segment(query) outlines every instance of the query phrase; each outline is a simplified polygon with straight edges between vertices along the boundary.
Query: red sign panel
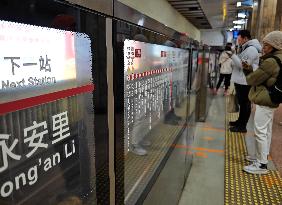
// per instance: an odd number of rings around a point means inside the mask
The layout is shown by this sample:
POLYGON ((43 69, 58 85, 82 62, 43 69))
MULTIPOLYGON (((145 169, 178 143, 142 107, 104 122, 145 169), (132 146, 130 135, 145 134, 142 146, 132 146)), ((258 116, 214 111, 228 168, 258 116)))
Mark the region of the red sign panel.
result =
POLYGON ((141 58, 141 49, 135 49, 135 57, 137 58, 141 58))

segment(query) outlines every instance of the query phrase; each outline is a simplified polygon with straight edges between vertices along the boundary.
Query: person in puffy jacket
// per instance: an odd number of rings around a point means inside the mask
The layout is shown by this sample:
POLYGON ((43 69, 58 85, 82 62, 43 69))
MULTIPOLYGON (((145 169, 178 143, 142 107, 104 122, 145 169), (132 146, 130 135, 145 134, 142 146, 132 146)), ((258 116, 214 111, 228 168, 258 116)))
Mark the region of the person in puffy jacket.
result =
POLYGON ((282 61, 282 31, 273 31, 266 35, 263 41, 263 55, 260 60, 261 60, 258 68, 254 72, 251 64, 243 63, 244 72, 246 75, 246 80, 248 84, 252 86, 249 93, 249 97, 250 101, 256 105, 256 109, 254 119, 254 130, 256 143, 255 144, 256 154, 254 157, 246 156, 246 160, 254 162, 249 165, 244 167, 244 171, 253 174, 265 174, 268 172, 267 167, 268 160, 267 158, 269 154, 272 134, 272 125, 273 119, 274 109, 280 105, 275 104, 271 101, 267 87, 271 86, 276 82, 279 72, 280 68, 277 62, 272 56, 276 56, 282 61))
POLYGON ((246 128, 251 112, 251 103, 248 98, 248 96, 251 86, 247 84, 245 74, 244 76, 242 65, 242 61, 246 61, 255 68, 257 68, 259 63, 259 54, 261 51, 261 45, 257 39, 251 39, 250 31, 246 30, 242 30, 238 32, 238 37, 237 41, 240 46, 240 53, 237 55, 233 54, 231 57, 233 62, 233 68, 232 72, 231 81, 234 82, 236 92, 236 96, 239 106, 239 116, 237 121, 233 122, 229 122, 231 132, 247 132, 246 128))
POLYGON ((220 75, 219 80, 217 84, 216 89, 215 88, 214 94, 217 94, 217 92, 223 80, 224 80, 225 89, 224 94, 225 96, 227 93, 228 87, 230 86, 230 82, 232 71, 232 59, 228 56, 232 55, 231 48, 230 46, 226 46, 225 49, 220 56, 219 60, 220 68, 220 75))

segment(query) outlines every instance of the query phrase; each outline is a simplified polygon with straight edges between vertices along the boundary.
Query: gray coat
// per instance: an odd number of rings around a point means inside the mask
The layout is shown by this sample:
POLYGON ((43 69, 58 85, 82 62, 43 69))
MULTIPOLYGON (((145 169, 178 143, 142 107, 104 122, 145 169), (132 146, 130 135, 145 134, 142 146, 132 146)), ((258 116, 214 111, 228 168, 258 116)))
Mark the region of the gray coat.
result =
POLYGON ((259 63, 259 52, 260 54, 262 48, 258 40, 257 39, 253 39, 246 42, 246 43, 242 45, 242 49, 243 51, 238 55, 233 54, 231 58, 232 58, 233 62, 233 69, 231 79, 232 82, 243 85, 247 85, 246 77, 245 76, 243 72, 242 63, 242 59, 244 60, 255 69, 258 67, 259 63))

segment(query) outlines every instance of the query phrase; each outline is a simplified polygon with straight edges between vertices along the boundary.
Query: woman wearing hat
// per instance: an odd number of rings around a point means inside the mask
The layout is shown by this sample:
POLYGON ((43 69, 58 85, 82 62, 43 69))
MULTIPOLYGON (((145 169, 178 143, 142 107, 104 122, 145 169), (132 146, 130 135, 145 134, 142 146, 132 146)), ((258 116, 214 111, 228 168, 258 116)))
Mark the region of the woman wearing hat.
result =
POLYGON ((267 166, 268 160, 267 158, 269 154, 272 134, 272 125, 273 119, 274 109, 280 105, 272 103, 267 88, 268 87, 272 86, 275 82, 279 73, 280 68, 277 62, 273 56, 275 56, 279 58, 282 63, 282 31, 273 31, 266 35, 263 41, 263 55, 260 60, 261 60, 258 68, 253 72, 252 66, 247 64, 243 62, 244 71, 248 85, 251 85, 252 87, 249 93, 249 97, 250 101, 256 105, 256 109, 254 119, 254 130, 256 143, 255 144, 255 149, 256 153, 254 157, 246 156, 246 160, 252 162, 250 165, 244 167, 244 171, 253 174, 264 174, 268 173, 267 166))

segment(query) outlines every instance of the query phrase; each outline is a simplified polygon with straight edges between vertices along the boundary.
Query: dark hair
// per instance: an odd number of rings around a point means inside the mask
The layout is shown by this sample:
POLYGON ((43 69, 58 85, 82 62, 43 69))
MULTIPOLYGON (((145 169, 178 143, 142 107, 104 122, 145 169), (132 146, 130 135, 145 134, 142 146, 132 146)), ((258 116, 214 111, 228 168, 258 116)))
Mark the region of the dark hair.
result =
POLYGON ((272 51, 271 52, 273 53, 277 51, 279 51, 279 50, 273 47, 272 46, 272 51))
POLYGON ((238 33, 238 37, 239 35, 243 38, 248 37, 246 38, 251 39, 251 35, 249 30, 240 30, 238 33))
POLYGON ((227 51, 231 51, 232 50, 231 47, 226 45, 224 50, 227 51))
POLYGON ((228 42, 227 44, 226 42, 226 46, 232 47, 232 43, 231 42, 228 42))

